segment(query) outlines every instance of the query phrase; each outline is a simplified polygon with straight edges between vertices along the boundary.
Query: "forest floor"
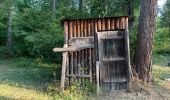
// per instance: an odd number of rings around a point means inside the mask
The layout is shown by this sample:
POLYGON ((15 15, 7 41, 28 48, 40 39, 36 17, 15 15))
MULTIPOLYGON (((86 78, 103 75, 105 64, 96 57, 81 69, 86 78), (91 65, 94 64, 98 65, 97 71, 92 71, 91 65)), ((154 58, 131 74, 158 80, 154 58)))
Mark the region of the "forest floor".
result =
MULTIPOLYGON (((54 70, 58 70, 58 72, 61 70, 47 65, 38 63, 34 64, 32 60, 25 58, 16 58, 14 59, 0 59, 0 100, 51 100, 55 99, 54 95, 51 94, 54 88, 52 87, 55 82, 54 81, 54 70)), ((132 92, 120 91, 114 91, 107 93, 100 93, 100 95, 95 95, 91 96, 91 99, 100 100, 170 100, 170 82, 166 81, 164 81, 164 78, 170 78, 170 67, 166 66, 169 59, 170 62, 170 57, 169 55, 165 56, 156 55, 153 59, 154 66, 153 67, 153 71, 154 85, 149 86, 145 85, 142 85, 140 82, 136 81, 134 86, 132 90, 132 92)), ((56 76, 60 76, 58 75, 61 73, 56 73, 56 76)), ((59 79, 59 77, 55 78, 59 79)))

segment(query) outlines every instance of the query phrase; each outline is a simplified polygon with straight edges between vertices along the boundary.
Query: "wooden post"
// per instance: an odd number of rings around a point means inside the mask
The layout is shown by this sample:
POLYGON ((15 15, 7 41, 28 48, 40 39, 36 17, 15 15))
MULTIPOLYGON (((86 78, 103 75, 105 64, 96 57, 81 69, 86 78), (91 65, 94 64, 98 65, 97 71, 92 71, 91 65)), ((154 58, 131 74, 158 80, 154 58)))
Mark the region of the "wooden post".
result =
MULTIPOLYGON (((63 56, 62 69, 61 82, 61 91, 64 91, 65 83, 64 85, 65 79, 65 75, 67 62, 68 58, 67 60, 68 56, 68 52, 66 51, 67 52, 63 52, 63 56)), ((64 44, 64 48, 67 48, 69 46, 66 44, 64 44)))
POLYGON ((97 61, 96 64, 96 75, 97 87, 97 95, 99 92, 100 87, 99 84, 99 61, 97 61))
POLYGON ((131 71, 130 58, 130 51, 129 40, 129 36, 128 23, 128 18, 126 18, 125 32, 125 45, 126 55, 127 63, 126 61, 128 69, 127 73, 128 71, 127 82, 127 90, 130 91, 131 91, 131 76, 132 72, 131 71))

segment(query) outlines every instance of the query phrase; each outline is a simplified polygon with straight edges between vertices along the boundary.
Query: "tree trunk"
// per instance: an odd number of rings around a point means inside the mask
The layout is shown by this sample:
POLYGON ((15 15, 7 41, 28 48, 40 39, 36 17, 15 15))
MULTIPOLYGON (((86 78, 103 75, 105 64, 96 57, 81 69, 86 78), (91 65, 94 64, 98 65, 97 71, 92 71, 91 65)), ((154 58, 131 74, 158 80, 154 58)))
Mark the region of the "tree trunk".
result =
POLYGON ((132 30, 133 29, 134 19, 134 9, 133 0, 129 0, 128 3, 128 12, 129 22, 128 20, 129 25, 129 29, 132 30))
POLYGON ((136 56, 135 59, 136 69, 138 76, 138 78, 142 80, 145 83, 150 83, 151 79, 152 61, 152 55, 153 39, 156 27, 156 16, 157 0, 141 0, 140 16, 139 19, 138 33, 137 42, 136 56))
POLYGON ((57 0, 51 0, 52 8, 52 12, 55 13, 56 11, 57 0))
POLYGON ((79 0, 79 11, 82 12, 83 10, 83 3, 84 5, 83 0, 79 0))
POLYGON ((8 16, 7 29, 7 44, 8 52, 11 54, 13 54, 13 41, 12 28, 12 3, 11 3, 8 10, 8 16))

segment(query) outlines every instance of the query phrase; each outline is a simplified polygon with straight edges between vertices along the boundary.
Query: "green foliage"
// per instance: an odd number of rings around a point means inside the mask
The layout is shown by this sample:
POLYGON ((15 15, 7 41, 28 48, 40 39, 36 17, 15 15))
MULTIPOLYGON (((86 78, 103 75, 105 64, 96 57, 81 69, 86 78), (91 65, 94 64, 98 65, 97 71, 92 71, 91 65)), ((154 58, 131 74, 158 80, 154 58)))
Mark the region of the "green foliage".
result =
MULTIPOLYGON (((161 25, 162 25, 162 27, 169 27, 170 28, 170 1, 169 0, 166 0, 166 2, 161 12, 161 25)), ((170 31, 169 31, 170 32, 170 31)), ((170 34, 170 33, 169 34, 170 34)))
POLYGON ((91 96, 93 92, 94 94, 96 90, 95 88, 96 86, 91 83, 92 82, 86 81, 84 85, 86 86, 84 87, 82 87, 80 83, 75 83, 65 90, 64 91, 63 93, 59 92, 56 94, 55 95, 55 99, 58 100, 88 100, 93 98, 91 96))
POLYGON ((156 33, 155 36, 154 43, 154 47, 153 52, 159 54, 169 54, 170 52, 170 47, 169 42, 170 44, 170 39, 168 33, 168 29, 166 28, 158 28, 156 33))

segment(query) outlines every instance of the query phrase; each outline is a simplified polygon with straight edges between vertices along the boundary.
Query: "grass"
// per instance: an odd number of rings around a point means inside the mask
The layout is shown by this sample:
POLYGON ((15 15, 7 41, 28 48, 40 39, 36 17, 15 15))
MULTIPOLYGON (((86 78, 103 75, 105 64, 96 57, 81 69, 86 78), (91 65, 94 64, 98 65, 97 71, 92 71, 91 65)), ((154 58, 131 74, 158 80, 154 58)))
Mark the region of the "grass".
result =
MULTIPOLYGON (((44 63, 39 59, 33 60, 35 59, 21 58, 16 58, 14 59, 0 59, 0 100, 76 100, 89 99, 90 95, 90 91, 88 89, 93 89, 91 88, 95 86, 90 85, 88 85, 92 87, 87 87, 87 90, 84 92, 80 89, 78 84, 76 84, 65 90, 64 93, 60 93, 58 88, 57 88, 60 84, 54 80, 56 79, 60 80, 60 75, 61 69, 58 65, 54 64, 50 64, 44 63)), ((166 66, 168 61, 170 60, 170 56, 168 55, 154 55, 153 62, 153 78, 155 82, 155 87, 159 90, 157 91, 166 92, 164 91, 168 89, 168 91, 167 91, 170 95, 170 83, 167 82, 162 79, 166 78, 170 78, 170 67, 166 66)))
MULTIPOLYGON (((83 91, 82 90, 79 86, 78 84, 75 84, 64 91, 63 93, 59 92, 59 82, 61 82, 56 80, 60 80, 61 69, 59 65, 43 63, 40 59, 34 59, 36 60, 25 58, 16 58, 14 59, 0 59, 0 100, 77 100, 81 99, 81 100, 86 97, 87 92, 83 91)), ((88 86, 93 86, 91 85, 87 82, 88 86)), ((89 91, 88 87, 87 89, 86 87, 86 91, 89 91)))
POLYGON ((52 97, 42 92, 30 89, 23 88, 14 86, 13 84, 13 86, 6 84, 0 84, 0 99, 3 100, 52 100, 52 97))
POLYGON ((31 59, 21 58, 17 58, 15 59, 0 59, 0 100, 7 99, 14 100, 12 99, 23 100, 50 100, 52 97, 47 93, 49 84, 51 84, 52 83, 54 79, 54 74, 53 76, 54 70, 57 68, 51 67, 40 67, 37 63, 37 67, 36 65, 36 61, 35 64, 31 59))

